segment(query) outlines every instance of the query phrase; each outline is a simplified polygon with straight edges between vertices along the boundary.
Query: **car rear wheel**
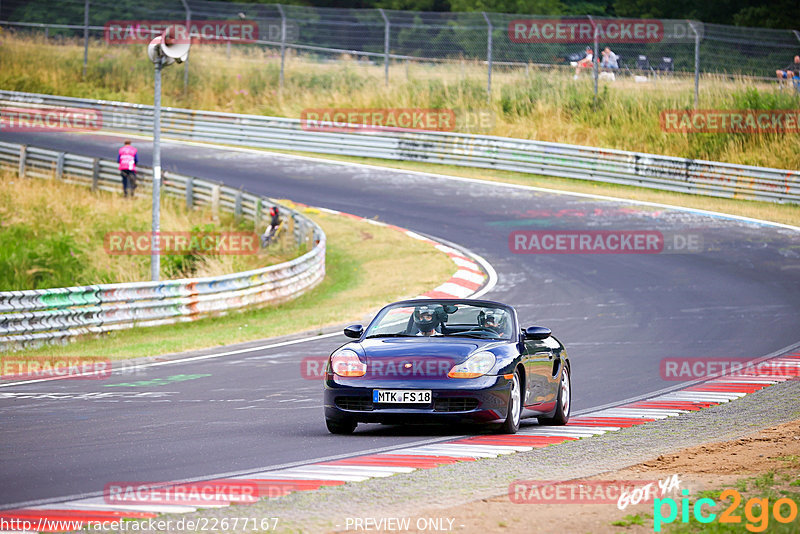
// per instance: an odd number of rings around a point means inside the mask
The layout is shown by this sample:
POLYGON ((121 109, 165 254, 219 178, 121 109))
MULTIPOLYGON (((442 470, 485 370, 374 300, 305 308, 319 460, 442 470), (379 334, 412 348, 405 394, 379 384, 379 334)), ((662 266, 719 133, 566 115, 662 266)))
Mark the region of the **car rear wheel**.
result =
POLYGON ((504 423, 499 427, 499 433, 506 434, 514 434, 518 431, 520 424, 522 408, 522 403, 521 382, 519 374, 519 370, 515 370, 511 384, 511 389, 509 395, 507 417, 504 423))
POLYGON ((571 386, 569 373, 569 369, 565 366, 562 373, 556 409, 552 417, 539 417, 538 422, 542 425, 565 425, 569 420, 571 405, 571 386))
POLYGON ((356 421, 348 420, 334 420, 326 418, 326 425, 329 432, 333 434, 351 434, 355 429, 357 425, 356 421))

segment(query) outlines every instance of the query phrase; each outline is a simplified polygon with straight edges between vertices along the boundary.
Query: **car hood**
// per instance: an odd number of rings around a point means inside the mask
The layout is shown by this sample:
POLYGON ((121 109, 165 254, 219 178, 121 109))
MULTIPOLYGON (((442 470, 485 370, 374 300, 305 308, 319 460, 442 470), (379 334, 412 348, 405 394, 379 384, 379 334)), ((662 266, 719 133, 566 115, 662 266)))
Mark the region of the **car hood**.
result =
POLYGON ((471 354, 498 344, 496 341, 469 339, 446 339, 439 337, 415 337, 413 338, 384 338, 366 339, 361 344, 363 351, 363 359, 367 365, 367 376, 373 378, 399 378, 403 377, 430 378, 444 378, 453 366, 465 361, 471 354))

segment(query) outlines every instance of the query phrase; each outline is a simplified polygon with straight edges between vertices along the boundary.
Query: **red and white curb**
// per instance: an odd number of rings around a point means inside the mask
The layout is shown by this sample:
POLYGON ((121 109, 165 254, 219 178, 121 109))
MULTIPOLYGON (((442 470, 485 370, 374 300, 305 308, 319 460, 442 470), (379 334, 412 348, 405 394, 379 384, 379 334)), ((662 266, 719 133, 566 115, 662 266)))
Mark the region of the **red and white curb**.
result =
MULTIPOLYGON (((792 379, 800 374, 800 350, 768 361, 794 371, 791 377, 762 376, 756 373, 741 373, 734 376, 722 376, 650 398, 574 417, 564 426, 528 427, 513 435, 483 435, 359 456, 263 472, 225 479, 228 484, 233 480, 259 488, 262 496, 277 497, 299 491, 313 491, 325 486, 331 486, 406 473, 455 463, 496 457, 586 438, 698 410, 731 401, 772 385, 792 379)), ((0 511, 0 524, 9 525, 11 520, 28 521, 34 528, 28 531, 7 530, 3 532, 53 532, 79 529, 94 522, 156 518, 159 514, 192 512, 200 508, 219 508, 242 503, 233 501, 218 501, 214 504, 190 505, 133 502, 129 504, 108 503, 100 497, 24 509, 0 511), (66 521, 73 522, 71 528, 55 528, 66 521)))
MULTIPOLYGON (((490 265, 484 261, 480 265, 461 251, 409 230, 393 225, 347 213, 329 209, 317 207, 313 208, 325 213, 344 216, 359 221, 396 230, 414 239, 428 243, 447 255, 456 266, 457 270, 450 279, 434 289, 423 294, 422 297, 437 298, 466 298, 475 297, 477 293, 486 293, 496 281, 496 276, 490 265)), ((299 203, 294 205, 305 207, 299 203)))

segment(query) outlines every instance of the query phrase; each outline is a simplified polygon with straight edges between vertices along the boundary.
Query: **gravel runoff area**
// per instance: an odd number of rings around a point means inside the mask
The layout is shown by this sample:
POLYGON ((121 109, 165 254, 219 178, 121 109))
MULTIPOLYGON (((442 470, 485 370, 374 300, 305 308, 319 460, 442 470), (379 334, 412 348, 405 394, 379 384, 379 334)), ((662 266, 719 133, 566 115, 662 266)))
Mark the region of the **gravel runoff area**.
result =
MULTIPOLYGON (((772 386, 725 404, 596 436, 496 458, 465 462, 390 477, 296 493, 254 504, 214 510, 208 509, 180 516, 162 516, 171 519, 209 517, 278 518, 277 532, 293 532, 346 531, 346 518, 406 517, 424 510, 429 511, 508 494, 509 483, 516 480, 569 480, 608 473, 695 445, 739 438, 778 424, 800 419, 800 380, 792 380, 772 386)), ((451 532, 459 532, 459 522, 457 516, 451 532)))

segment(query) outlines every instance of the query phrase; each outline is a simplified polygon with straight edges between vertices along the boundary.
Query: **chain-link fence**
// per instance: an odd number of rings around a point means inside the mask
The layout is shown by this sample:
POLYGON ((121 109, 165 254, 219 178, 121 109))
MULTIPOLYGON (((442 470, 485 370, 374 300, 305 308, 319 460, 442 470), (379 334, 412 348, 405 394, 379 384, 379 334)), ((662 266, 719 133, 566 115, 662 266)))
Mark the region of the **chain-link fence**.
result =
POLYGON ((383 65, 386 84, 390 83, 392 67, 408 61, 435 62, 475 60, 487 66, 487 90, 491 93, 492 68, 575 68, 578 74, 582 66, 593 72, 596 87, 598 78, 624 75, 649 77, 684 73, 695 76, 696 88, 701 73, 773 78, 776 70, 785 67, 800 51, 800 31, 736 27, 685 20, 646 19, 618 19, 595 17, 550 17, 489 13, 444 13, 365 9, 322 8, 273 4, 253 4, 190 0, 0 0, 0 24, 21 30, 43 32, 50 36, 83 37, 88 57, 89 39, 106 35, 109 21, 190 21, 198 25, 205 21, 251 21, 257 25, 257 35, 245 45, 233 38, 233 45, 275 47, 281 55, 281 85, 287 49, 301 52, 310 59, 327 60, 343 54, 359 56, 369 63, 383 65), (594 62, 583 61, 590 47, 594 62))

